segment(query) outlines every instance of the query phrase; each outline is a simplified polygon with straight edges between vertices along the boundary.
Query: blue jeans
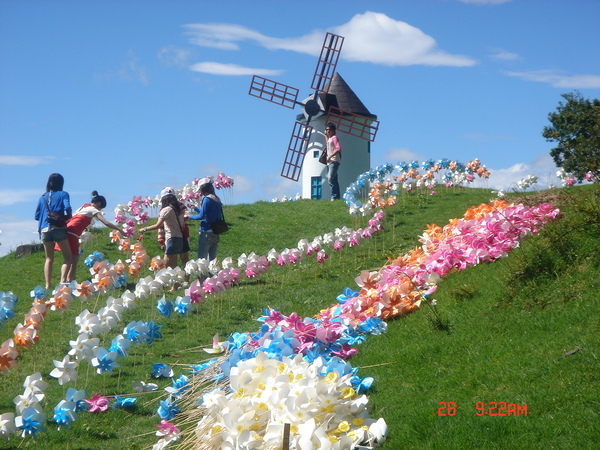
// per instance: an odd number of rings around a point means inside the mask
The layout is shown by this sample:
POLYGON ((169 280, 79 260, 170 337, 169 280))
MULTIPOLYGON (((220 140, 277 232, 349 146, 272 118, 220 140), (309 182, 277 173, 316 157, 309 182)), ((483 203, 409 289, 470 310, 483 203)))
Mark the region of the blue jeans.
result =
POLYGON ((217 252, 218 244, 220 239, 219 235, 215 235, 212 231, 206 232, 202 230, 199 234, 198 245, 198 258, 202 258, 207 259, 210 261, 214 260, 217 256, 217 252))
POLYGON ((340 164, 339 162, 332 162, 327 166, 328 170, 328 179, 329 185, 331 189, 331 199, 340 199, 340 190, 338 180, 338 171, 340 164))

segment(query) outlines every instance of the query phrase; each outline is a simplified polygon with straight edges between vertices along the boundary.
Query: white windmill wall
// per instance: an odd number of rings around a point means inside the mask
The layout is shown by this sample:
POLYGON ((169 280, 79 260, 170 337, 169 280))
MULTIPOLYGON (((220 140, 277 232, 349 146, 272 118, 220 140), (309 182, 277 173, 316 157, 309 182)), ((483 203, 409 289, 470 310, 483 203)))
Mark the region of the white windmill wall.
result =
MULTIPOLYGON (((322 193, 321 199, 327 200, 331 199, 331 191, 327 179, 327 166, 319 163, 318 159, 326 141, 324 136, 325 120, 325 115, 312 119, 310 125, 314 128, 303 164, 301 177, 302 189, 302 197, 310 200, 312 188, 311 181, 313 177, 321 177, 322 193)), ((342 158, 338 173, 338 179, 342 196, 349 185, 357 179, 360 174, 370 170, 370 142, 366 140, 341 132, 336 132, 342 149, 342 158)))

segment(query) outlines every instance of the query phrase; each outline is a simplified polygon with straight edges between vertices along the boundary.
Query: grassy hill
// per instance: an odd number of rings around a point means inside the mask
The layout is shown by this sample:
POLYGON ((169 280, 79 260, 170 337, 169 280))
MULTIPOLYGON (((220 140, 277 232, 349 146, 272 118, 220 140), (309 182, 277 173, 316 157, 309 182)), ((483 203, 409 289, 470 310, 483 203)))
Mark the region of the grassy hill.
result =
MULTIPOLYGON (((600 199, 598 186, 589 186, 520 197, 514 200, 535 203, 548 201, 563 210, 564 218, 547 226, 540 234, 528 237, 508 258, 455 273, 443 279, 436 293, 437 311, 426 308, 389 322, 386 334, 369 337, 351 361, 362 377, 372 376, 375 381, 369 394, 373 417, 384 417, 389 427, 388 441, 380 448, 533 448, 540 445, 551 448, 600 448, 599 342, 600 320, 600 199), (519 404, 524 412, 517 416, 478 416, 482 401, 490 411, 490 402, 519 404)), ((158 315, 155 296, 123 314, 122 327, 134 319, 162 323, 162 338, 149 345, 131 347, 129 357, 119 359, 120 368, 109 374, 98 375, 85 363, 80 364, 78 381, 60 387, 48 374, 70 349, 69 341, 78 337, 74 319, 84 308, 95 312, 106 303, 107 295, 94 297, 82 304, 76 298, 67 312, 49 312, 39 333, 40 342, 20 354, 19 366, 7 375, 1 375, 0 413, 14 412, 13 398, 23 393, 23 379, 38 371, 50 383, 43 406, 49 418, 69 386, 104 395, 131 395, 133 381, 156 382, 162 389, 171 382, 149 376, 155 362, 170 364, 177 374, 188 374, 187 366, 207 360, 209 356, 198 347, 210 345, 213 335, 256 330, 261 326, 256 321, 266 307, 310 317, 333 303, 344 287, 357 288, 354 279, 363 270, 374 270, 419 245, 418 238, 429 223, 444 226, 450 218, 461 217, 467 208, 493 198, 487 189, 449 189, 434 195, 401 195, 396 206, 386 210, 385 230, 358 246, 331 253, 324 266, 311 258, 296 266, 274 267, 257 280, 242 279, 239 286, 210 298, 188 317, 158 315)), ((235 262, 241 253, 266 254, 271 249, 295 248, 299 242, 344 226, 355 228, 365 226, 367 219, 350 216, 342 202, 301 201, 282 203, 260 203, 226 206, 225 215, 232 228, 221 240, 218 257, 232 256, 235 262)), ((143 448, 153 445, 158 403, 166 394, 162 390, 144 395, 132 410, 111 410, 101 414, 82 413, 68 430, 57 431, 56 424, 46 423, 48 432, 40 434, 37 441, 13 437, 7 445, 48 448, 143 448)), ((30 291, 43 281, 43 253, 18 258, 13 253, 0 259, 0 291, 13 291, 19 299, 13 318, 0 327, 0 343, 8 339, 31 305, 30 291)), ((98 250, 111 262, 128 258, 108 238, 108 231, 101 228, 84 248, 84 256, 98 250)), ((161 253, 154 238, 148 233, 143 242, 151 257, 161 253)), ((101 339, 106 347, 119 330, 101 339)), ((83 264, 78 271, 79 279, 90 272, 83 264)), ((196 249, 196 229, 192 229, 192 249, 196 249)), ((152 275, 146 268, 142 276, 152 275)), ((122 291, 111 292, 117 298, 122 291)))

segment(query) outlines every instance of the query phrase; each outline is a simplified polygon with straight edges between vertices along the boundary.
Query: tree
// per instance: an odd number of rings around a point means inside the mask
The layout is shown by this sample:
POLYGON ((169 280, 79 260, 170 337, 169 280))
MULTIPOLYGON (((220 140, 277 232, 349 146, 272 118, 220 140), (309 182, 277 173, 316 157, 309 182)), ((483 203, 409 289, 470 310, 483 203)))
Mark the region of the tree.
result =
POLYGON ((556 112, 552 112, 548 116, 551 126, 545 126, 542 134, 549 142, 553 141, 558 142, 557 147, 553 148, 550 153, 558 167, 563 167, 565 171, 571 173, 580 182, 586 177, 586 173, 591 172, 595 180, 600 180, 600 100, 596 99, 592 100, 584 99, 579 92, 560 95, 565 99, 567 103, 559 102, 556 112))

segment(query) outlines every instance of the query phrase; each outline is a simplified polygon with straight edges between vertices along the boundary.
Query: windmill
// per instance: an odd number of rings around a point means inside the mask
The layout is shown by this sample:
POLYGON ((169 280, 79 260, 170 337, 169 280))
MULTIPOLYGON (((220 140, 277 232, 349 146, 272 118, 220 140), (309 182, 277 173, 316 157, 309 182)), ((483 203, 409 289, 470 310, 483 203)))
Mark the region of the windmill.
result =
POLYGON ((301 105, 306 123, 295 121, 282 169, 281 176, 294 181, 298 181, 313 128, 310 124, 311 119, 327 113, 325 123, 331 122, 335 124, 338 131, 370 141, 374 140, 380 123, 371 117, 367 117, 344 110, 336 106, 336 102, 328 101, 328 93, 331 80, 333 78, 343 43, 344 37, 327 32, 323 44, 311 85, 314 94, 303 101, 298 101, 299 89, 255 75, 254 74, 248 94, 291 109, 297 105, 301 105))

